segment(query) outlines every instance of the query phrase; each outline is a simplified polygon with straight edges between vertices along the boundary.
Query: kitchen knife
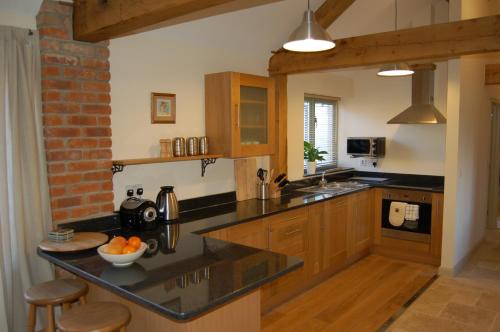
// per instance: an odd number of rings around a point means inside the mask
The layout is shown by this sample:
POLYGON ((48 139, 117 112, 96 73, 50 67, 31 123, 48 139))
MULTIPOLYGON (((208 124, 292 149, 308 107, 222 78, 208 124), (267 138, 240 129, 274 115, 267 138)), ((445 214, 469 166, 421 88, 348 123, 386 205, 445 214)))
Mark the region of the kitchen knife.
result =
POLYGON ((278 183, 287 175, 284 173, 280 173, 282 174, 278 175, 274 181, 274 183, 278 183))

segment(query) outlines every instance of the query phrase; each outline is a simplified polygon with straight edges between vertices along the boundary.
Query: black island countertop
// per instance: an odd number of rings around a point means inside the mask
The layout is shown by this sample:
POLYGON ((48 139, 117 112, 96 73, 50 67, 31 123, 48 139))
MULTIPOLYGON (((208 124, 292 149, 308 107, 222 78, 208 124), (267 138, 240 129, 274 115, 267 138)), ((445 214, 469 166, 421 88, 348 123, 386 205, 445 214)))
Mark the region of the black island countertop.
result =
MULTIPOLYGON (((178 320, 190 319, 202 314, 237 297, 253 291, 265 284, 302 266, 304 262, 298 258, 205 237, 200 234, 261 218, 270 215, 305 206, 374 187, 391 187, 442 192, 442 187, 439 182, 432 185, 418 178, 404 182, 404 178, 394 178, 382 183, 371 183, 367 182, 368 186, 339 195, 300 192, 295 189, 312 184, 310 179, 303 183, 296 183, 279 198, 267 200, 253 199, 239 202, 229 199, 226 194, 209 197, 211 206, 182 212, 175 223, 163 223, 155 229, 138 234, 125 232, 120 229, 119 219, 117 214, 101 218, 64 224, 78 231, 101 231, 111 235, 139 235, 149 246, 148 251, 130 267, 118 268, 103 260, 97 253, 96 249, 75 253, 52 253, 39 250, 39 255, 58 266, 130 300, 168 317, 178 320), (213 206, 214 197, 223 200, 213 206)), ((193 208, 200 200, 188 200, 191 202, 181 202, 181 208, 193 208)))

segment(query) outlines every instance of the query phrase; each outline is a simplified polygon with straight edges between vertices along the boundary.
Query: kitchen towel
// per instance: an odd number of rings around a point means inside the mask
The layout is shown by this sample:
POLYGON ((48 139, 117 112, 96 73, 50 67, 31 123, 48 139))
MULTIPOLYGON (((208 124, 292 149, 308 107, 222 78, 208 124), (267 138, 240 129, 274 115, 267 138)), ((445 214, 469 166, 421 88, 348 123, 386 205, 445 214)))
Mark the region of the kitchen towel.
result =
POLYGON ((417 221, 419 218, 419 205, 411 204, 407 204, 405 212, 405 219, 411 221, 417 221))
POLYGON ((401 226, 404 222, 405 218, 407 204, 408 203, 392 201, 394 202, 391 202, 389 216, 389 221, 391 225, 397 227, 401 226))

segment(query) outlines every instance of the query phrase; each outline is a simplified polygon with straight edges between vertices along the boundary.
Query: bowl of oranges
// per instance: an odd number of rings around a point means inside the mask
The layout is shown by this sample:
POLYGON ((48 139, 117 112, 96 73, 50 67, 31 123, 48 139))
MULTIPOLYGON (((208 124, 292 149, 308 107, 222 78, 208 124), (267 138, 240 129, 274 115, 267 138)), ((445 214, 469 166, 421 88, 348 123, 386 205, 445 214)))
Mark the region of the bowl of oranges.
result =
POLYGON ((107 261, 118 267, 124 267, 132 265, 135 261, 141 257, 147 248, 146 243, 142 242, 140 238, 136 236, 132 236, 127 239, 121 236, 118 236, 113 238, 106 244, 100 246, 97 251, 102 258, 107 261))

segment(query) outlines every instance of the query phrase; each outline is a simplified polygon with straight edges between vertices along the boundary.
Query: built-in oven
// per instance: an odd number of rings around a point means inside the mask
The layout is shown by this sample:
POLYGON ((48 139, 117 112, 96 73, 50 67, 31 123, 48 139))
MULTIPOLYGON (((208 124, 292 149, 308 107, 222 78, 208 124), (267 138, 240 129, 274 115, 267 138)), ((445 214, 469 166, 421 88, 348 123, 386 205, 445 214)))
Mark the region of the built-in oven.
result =
POLYGON ((417 191, 384 189, 382 195, 382 209, 381 218, 382 236, 418 242, 430 243, 431 239, 432 200, 432 196, 430 192, 417 191), (418 218, 413 217, 409 219, 404 218, 404 222, 395 225, 390 220, 391 206, 394 203, 398 204, 398 207, 405 206, 413 208, 413 213, 417 210, 416 215, 418 218))

